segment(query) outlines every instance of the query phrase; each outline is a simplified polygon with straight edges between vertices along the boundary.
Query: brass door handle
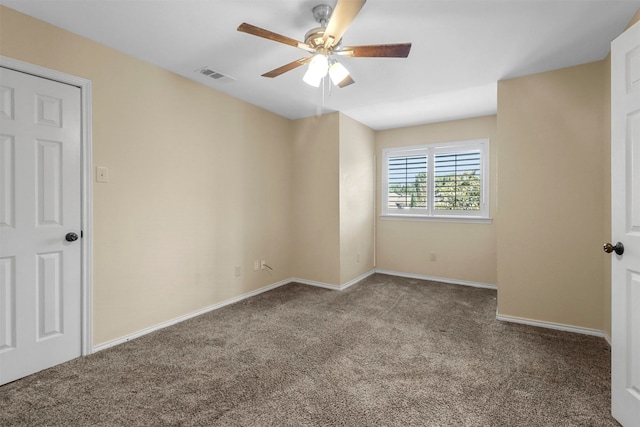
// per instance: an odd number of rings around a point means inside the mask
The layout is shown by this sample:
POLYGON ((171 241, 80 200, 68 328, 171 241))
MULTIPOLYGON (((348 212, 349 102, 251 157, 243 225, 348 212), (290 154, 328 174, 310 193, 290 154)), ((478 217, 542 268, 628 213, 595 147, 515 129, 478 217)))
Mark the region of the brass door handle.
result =
POLYGON ((610 253, 614 252, 614 250, 617 255, 622 255, 624 252, 624 247, 622 243, 621 242, 617 242, 614 246, 610 243, 608 243, 604 244, 603 249, 606 253, 610 253))

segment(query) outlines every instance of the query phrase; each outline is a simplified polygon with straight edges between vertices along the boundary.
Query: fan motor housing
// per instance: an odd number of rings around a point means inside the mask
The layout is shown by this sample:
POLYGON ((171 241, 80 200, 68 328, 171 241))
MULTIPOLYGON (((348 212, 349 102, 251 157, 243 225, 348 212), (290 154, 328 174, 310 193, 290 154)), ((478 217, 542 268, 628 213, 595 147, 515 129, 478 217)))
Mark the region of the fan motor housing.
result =
MULTIPOLYGON (((305 38, 305 43, 315 49, 320 53, 321 50, 324 49, 324 43, 323 36, 326 28, 319 27, 311 30, 306 33, 305 38)), ((336 43, 330 48, 326 50, 332 52, 339 52, 342 48, 342 38, 336 43)))
POLYGON ((323 36, 326 29, 322 27, 318 27, 311 30, 306 33, 305 38, 305 43, 309 45, 314 48, 324 45, 323 36))

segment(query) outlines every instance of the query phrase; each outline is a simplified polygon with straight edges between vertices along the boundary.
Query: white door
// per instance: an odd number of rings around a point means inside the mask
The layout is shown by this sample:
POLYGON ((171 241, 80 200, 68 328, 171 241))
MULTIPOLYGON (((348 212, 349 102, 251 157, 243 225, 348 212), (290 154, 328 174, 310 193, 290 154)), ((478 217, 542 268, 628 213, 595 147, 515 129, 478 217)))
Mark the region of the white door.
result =
POLYGON ((81 355, 81 241, 67 241, 67 233, 81 234, 81 169, 80 160, 81 138, 81 104, 79 88, 0 67, 0 385, 66 361, 81 355))
POLYGON ((640 23, 636 23, 612 43, 612 153, 612 243, 621 242, 624 247, 622 255, 613 252, 612 269, 612 414, 624 427, 640 427, 640 421, 640 23))

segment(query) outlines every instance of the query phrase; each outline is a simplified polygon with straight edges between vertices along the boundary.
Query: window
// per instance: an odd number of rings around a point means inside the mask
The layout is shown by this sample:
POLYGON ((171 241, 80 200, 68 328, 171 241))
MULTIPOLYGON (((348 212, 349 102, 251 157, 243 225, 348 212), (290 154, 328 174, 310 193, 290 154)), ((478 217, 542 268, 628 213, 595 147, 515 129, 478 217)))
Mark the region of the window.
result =
POLYGON ((390 217, 439 218, 488 219, 488 139, 476 140, 398 148, 390 148, 383 150, 382 203, 382 215, 390 217))

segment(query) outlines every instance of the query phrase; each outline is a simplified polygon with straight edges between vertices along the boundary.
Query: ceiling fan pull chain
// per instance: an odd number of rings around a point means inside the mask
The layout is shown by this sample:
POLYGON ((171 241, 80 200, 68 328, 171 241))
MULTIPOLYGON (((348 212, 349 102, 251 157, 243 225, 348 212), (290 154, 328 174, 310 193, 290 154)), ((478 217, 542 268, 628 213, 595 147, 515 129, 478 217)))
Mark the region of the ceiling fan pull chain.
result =
POLYGON ((322 111, 324 114, 325 106, 325 100, 326 82, 326 78, 325 76, 322 80, 322 111))

